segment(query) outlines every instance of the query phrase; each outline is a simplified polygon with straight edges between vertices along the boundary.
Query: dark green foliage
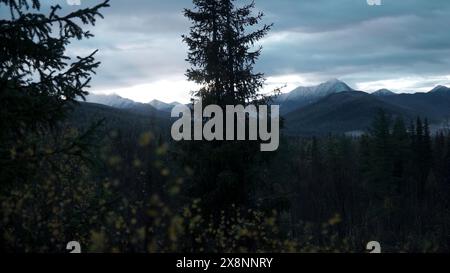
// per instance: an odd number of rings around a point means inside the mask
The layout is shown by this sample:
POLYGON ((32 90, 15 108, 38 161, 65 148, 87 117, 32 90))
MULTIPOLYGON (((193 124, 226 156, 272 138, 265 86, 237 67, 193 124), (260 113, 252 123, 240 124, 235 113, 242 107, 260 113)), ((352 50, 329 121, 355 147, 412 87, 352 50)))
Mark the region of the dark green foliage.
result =
MULTIPOLYGON (((279 169, 288 185, 285 192, 294 193, 290 196, 291 208, 288 212, 297 219, 308 220, 314 222, 322 222, 336 214, 340 215, 342 221, 339 225, 340 236, 347 238, 355 245, 360 245, 368 238, 376 238, 384 244, 386 251, 397 251, 402 248, 415 251, 424 251, 426 243, 429 247, 428 251, 435 249, 448 250, 446 234, 449 229, 448 224, 444 224, 450 218, 450 212, 447 207, 450 190, 448 182, 448 138, 442 133, 437 134, 433 141, 426 120, 418 118, 413 126, 407 131, 404 121, 400 118, 393 119, 383 111, 379 111, 368 134, 354 139, 347 137, 337 137, 302 139, 298 142, 291 139, 289 149, 297 151, 292 160, 292 167, 282 167, 275 165, 273 169, 279 169)), ((292 226, 290 232, 297 234, 301 232, 292 226)), ((285 150, 279 155, 284 156, 285 150)))
POLYGON ((204 86, 194 95, 202 99, 205 104, 229 105, 246 104, 260 98, 258 91, 262 86, 264 81, 263 74, 253 72, 253 67, 261 52, 261 47, 255 49, 255 43, 266 35, 272 25, 265 25, 260 29, 247 33, 248 29, 258 24, 263 17, 263 13, 253 14, 254 2, 242 7, 236 7, 233 0, 194 0, 195 10, 185 10, 184 15, 193 22, 189 36, 183 36, 183 40, 189 46, 189 52, 187 60, 192 66, 187 72, 188 79, 204 86))
POLYGON ((89 124, 81 131, 66 123, 65 119, 76 102, 76 98, 83 98, 87 93, 91 75, 100 64, 94 60, 94 52, 88 56, 71 59, 67 54, 67 46, 74 40, 80 40, 92 37, 91 33, 83 29, 83 25, 94 25, 98 17, 102 17, 99 10, 109 6, 107 0, 91 8, 76 11, 63 16, 59 15, 60 6, 52 6, 48 15, 40 12, 40 3, 36 0, 0 0, 0 8, 10 10, 10 18, 0 20, 0 185, 0 197, 4 202, 2 206, 3 220, 0 225, 2 240, 1 250, 10 249, 13 244, 15 250, 30 251, 34 249, 49 250, 46 246, 59 243, 57 234, 47 234, 41 226, 54 221, 60 221, 64 234, 58 233, 61 237, 73 235, 86 229, 81 215, 92 215, 94 210, 84 211, 96 202, 92 197, 93 184, 89 184, 88 164, 94 163, 95 159, 93 143, 97 141, 96 129, 101 124, 97 121, 89 124), (10 245, 2 243, 12 238, 16 241, 10 245), (82 194, 87 198, 82 202, 76 198, 82 194), (7 216, 15 209, 19 212, 15 215, 7 216), (33 229, 39 229, 34 233, 29 232, 33 229))
MULTIPOLYGON (((76 20, 81 20, 83 24, 95 24, 96 17, 101 16, 99 9, 108 6, 107 1, 92 8, 77 11, 64 16, 57 15, 60 6, 54 6, 49 15, 35 13, 23 12, 21 8, 28 8, 27 1, 19 1, 19 4, 13 4, 17 1, 1 1, 5 4, 11 5, 11 20, 0 20, 0 45, 1 51, 0 58, 0 77, 2 101, 2 128, 9 129, 23 126, 35 128, 43 126, 48 126, 62 117, 66 109, 78 96, 82 97, 87 94, 86 89, 89 85, 90 75, 99 64, 93 57, 94 53, 85 57, 80 57, 71 63, 70 57, 66 55, 66 46, 74 39, 82 39, 92 37, 91 33, 82 29, 76 20), (53 28, 57 27, 57 32, 53 28)), ((33 9, 39 9, 38 1, 33 1, 33 9)))
POLYGON ((81 25, 94 25, 97 17, 102 17, 98 10, 108 6, 108 0, 94 7, 76 11, 64 16, 58 15, 59 6, 53 6, 49 14, 39 13, 40 6, 39 1, 13 1, 1 0, 0 6, 10 9, 11 18, 7 20, 0 20, 0 143, 0 164, 9 168, 2 168, 0 175, 1 184, 26 180, 28 175, 32 177, 39 160, 48 159, 45 154, 58 152, 81 156, 86 149, 85 145, 80 147, 82 140, 73 140, 73 145, 63 148, 58 148, 56 143, 51 152, 42 151, 43 143, 49 143, 51 138, 58 138, 57 125, 65 116, 77 97, 83 98, 87 93, 91 75, 99 64, 93 57, 95 52, 85 57, 78 57, 75 61, 66 55, 66 48, 73 39, 79 40, 92 37, 91 33, 82 29, 81 25))

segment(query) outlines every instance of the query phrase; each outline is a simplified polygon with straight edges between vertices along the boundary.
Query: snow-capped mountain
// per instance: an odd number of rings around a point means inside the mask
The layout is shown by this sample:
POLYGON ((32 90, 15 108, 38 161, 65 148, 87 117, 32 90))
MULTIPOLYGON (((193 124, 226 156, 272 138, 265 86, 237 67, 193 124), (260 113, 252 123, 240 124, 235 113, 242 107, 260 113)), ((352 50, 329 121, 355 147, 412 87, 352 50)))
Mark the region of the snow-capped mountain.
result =
POLYGON ((123 98, 115 94, 109 95, 108 95, 89 94, 86 98, 86 102, 93 103, 101 104, 117 108, 124 109, 135 107, 137 103, 134 101, 129 99, 123 98))
POLYGON ((351 91, 354 89, 350 88, 346 83, 336 79, 334 79, 321 84, 316 86, 312 86, 304 87, 302 86, 295 89, 286 95, 286 100, 294 100, 300 98, 304 98, 323 97, 335 93, 347 91, 351 91))
POLYGON ((385 89, 381 89, 376 91, 372 93, 372 95, 379 96, 390 96, 395 95, 397 94, 389 90, 384 88, 385 89))
POLYGON ((128 110, 139 113, 144 114, 156 114, 160 116, 166 116, 171 112, 172 108, 181 103, 176 102, 167 103, 157 100, 153 100, 148 103, 144 103, 136 102, 130 99, 124 98, 118 95, 114 94, 109 95, 89 94, 86 98, 86 102, 91 103, 95 103, 104 105, 116 108, 128 110))
POLYGON ((155 108, 161 111, 163 111, 170 112, 174 106, 175 107, 177 105, 182 104, 178 102, 166 103, 155 99, 149 102, 149 104, 155 108))
POLYGON ((89 94, 86 98, 86 102, 100 104, 116 108, 121 109, 127 110, 132 112, 149 116, 150 115, 164 116, 165 112, 160 111, 151 105, 147 103, 141 103, 125 98, 119 96, 114 94, 110 95, 105 95, 89 94))
POLYGON ((308 105, 317 101, 320 99, 332 94, 342 92, 355 91, 345 83, 336 79, 334 79, 321 84, 314 86, 300 86, 288 93, 282 94, 275 99, 275 104, 279 104, 280 108, 281 114, 287 113, 300 107, 308 105))

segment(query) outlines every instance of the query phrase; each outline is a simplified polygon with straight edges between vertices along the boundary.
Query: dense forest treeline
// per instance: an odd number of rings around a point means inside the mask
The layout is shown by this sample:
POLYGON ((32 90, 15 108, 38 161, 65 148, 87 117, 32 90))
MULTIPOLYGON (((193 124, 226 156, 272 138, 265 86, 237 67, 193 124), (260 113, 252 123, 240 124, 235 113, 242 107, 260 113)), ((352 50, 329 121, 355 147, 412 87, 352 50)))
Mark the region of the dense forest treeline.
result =
MULTIPOLYGON (((268 159, 262 154, 249 164, 248 172, 253 180, 250 194, 252 205, 231 205, 228 211, 218 207, 221 203, 205 196, 204 200, 192 197, 191 187, 197 180, 193 167, 178 164, 179 144, 173 143, 163 132, 155 129, 149 130, 149 124, 134 124, 120 127, 116 122, 106 122, 96 129, 97 149, 91 152, 96 155, 94 163, 74 163, 68 158, 60 164, 65 168, 59 176, 52 175, 35 178, 34 183, 17 187, 8 195, 2 194, 2 223, 4 250, 61 251, 67 242, 77 237, 90 251, 233 251, 363 251, 367 241, 376 240, 382 242, 384 251, 448 251, 449 207, 450 134, 443 132, 433 135, 429 134, 426 120, 419 119, 408 126, 400 119, 393 120, 381 110, 368 133, 360 137, 330 135, 326 137, 283 137, 279 151, 268 159), (219 214, 208 215, 204 212, 215 211, 219 214)), ((55 171, 43 165, 40 174, 48 174, 55 171)), ((84 131, 71 126, 70 134, 84 131)), ((76 124, 83 124, 83 120, 78 118, 76 124)), ((219 187, 213 194, 221 195, 219 187)))
MULTIPOLYGON (((401 118, 393 120, 381 111, 377 116, 369 132, 361 137, 334 136, 307 139, 295 138, 289 140, 284 148, 286 152, 280 171, 274 177, 284 177, 283 191, 290 193, 289 201, 291 205, 287 221, 292 224, 299 220, 304 220, 319 223, 327 220, 336 212, 342 221, 339 228, 340 237, 354 240, 354 247, 371 237, 382 241, 387 249, 398 251, 403 248, 415 251, 421 251, 423 247, 447 249, 449 244, 448 237, 449 201, 450 140, 448 132, 441 132, 430 136, 427 121, 419 119, 407 127, 401 118)), ((303 233, 294 229, 295 234, 303 233)))

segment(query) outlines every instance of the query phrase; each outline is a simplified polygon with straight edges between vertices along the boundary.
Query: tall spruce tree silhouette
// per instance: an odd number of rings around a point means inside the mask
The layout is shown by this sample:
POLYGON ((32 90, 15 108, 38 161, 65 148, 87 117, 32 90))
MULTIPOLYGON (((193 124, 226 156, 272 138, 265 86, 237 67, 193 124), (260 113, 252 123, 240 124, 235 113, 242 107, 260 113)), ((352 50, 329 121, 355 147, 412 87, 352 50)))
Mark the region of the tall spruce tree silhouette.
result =
POLYGON ((189 49, 187 61, 191 64, 191 68, 187 70, 187 78, 202 86, 194 95, 198 98, 202 99, 205 104, 230 105, 247 104, 262 98, 258 92, 264 82, 264 74, 253 72, 253 67, 261 53, 262 47, 254 44, 267 34, 272 25, 265 25, 261 28, 247 33, 248 28, 253 28, 262 20, 263 12, 253 15, 252 10, 255 6, 254 1, 242 7, 236 7, 233 0, 194 0, 195 10, 185 9, 184 14, 192 23, 190 34, 182 37, 189 49))
MULTIPOLYGON (((257 104, 269 99, 259 92, 265 81, 263 73, 254 72, 253 67, 261 53, 262 47, 255 44, 266 35, 273 25, 264 24, 261 28, 257 27, 264 15, 260 12, 256 14, 252 13, 255 6, 254 2, 238 7, 233 0, 193 0, 194 9, 185 9, 184 14, 192 23, 189 35, 183 36, 183 40, 188 46, 189 50, 187 60, 191 65, 186 74, 187 78, 201 86, 199 90, 193 92, 193 102, 201 100, 204 107, 211 104, 215 104, 220 106, 257 104)), ((252 163, 259 151, 258 143, 246 141, 197 141, 185 145, 185 163, 194 169, 194 177, 190 184, 190 194, 202 200, 206 214, 229 210, 233 204, 240 206, 254 206, 254 199, 252 194, 256 177, 252 172, 252 163)))

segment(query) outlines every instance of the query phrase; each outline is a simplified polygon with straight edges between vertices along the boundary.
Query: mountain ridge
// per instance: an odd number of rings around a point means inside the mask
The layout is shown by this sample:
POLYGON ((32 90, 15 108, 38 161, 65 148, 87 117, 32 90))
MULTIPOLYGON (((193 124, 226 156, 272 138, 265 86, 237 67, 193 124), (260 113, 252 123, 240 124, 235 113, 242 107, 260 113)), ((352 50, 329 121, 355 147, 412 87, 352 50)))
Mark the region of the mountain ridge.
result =
POLYGON ((380 89, 372 93, 372 95, 379 96, 391 96, 396 95, 398 94, 388 89, 384 88, 382 89, 380 89))
POLYGON ((172 108, 182 103, 180 103, 176 101, 169 103, 164 102, 156 99, 154 99, 147 104, 149 104, 158 110, 162 111, 169 112, 173 109, 172 108))
POLYGON ((400 106, 393 105, 383 100, 376 96, 360 91, 351 91, 332 94, 312 104, 289 113, 285 116, 286 132, 291 135, 317 135, 329 133, 345 133, 355 131, 363 131, 367 129, 377 112, 381 109, 394 116, 401 116, 409 118, 415 115, 413 112, 400 106))
POLYGON ((308 105, 315 102, 320 99, 328 95, 335 93, 349 91, 355 91, 344 82, 337 79, 333 79, 317 85, 311 86, 300 86, 287 93, 282 94, 274 99, 274 104, 280 104, 280 111, 281 115, 286 114, 300 107, 308 105))
MULTIPOLYGON (((315 86, 303 87, 298 87, 290 92, 281 95, 275 99, 275 104, 280 104, 280 113, 285 120, 285 130, 286 134, 309 135, 328 133, 346 133, 354 131, 363 131, 369 127, 374 116, 379 109, 383 109, 391 116, 400 116, 411 121, 419 116, 429 119, 430 123, 439 124, 446 119, 450 119, 450 88, 440 85, 436 86, 430 92, 414 93, 395 93, 387 89, 381 89, 373 93, 355 90, 342 81, 335 79, 315 86)), ((147 116, 159 117, 170 119, 170 111, 178 102, 168 103, 157 100, 153 100, 148 103, 140 103, 115 95, 87 95, 87 102, 97 103, 147 116)))
POLYGON ((85 102, 88 103, 99 104, 109 106, 115 108, 124 110, 149 116, 156 116, 163 117, 166 115, 161 111, 149 104, 145 103, 136 102, 130 99, 124 98, 116 94, 107 95, 105 94, 90 94, 85 97, 85 102))

